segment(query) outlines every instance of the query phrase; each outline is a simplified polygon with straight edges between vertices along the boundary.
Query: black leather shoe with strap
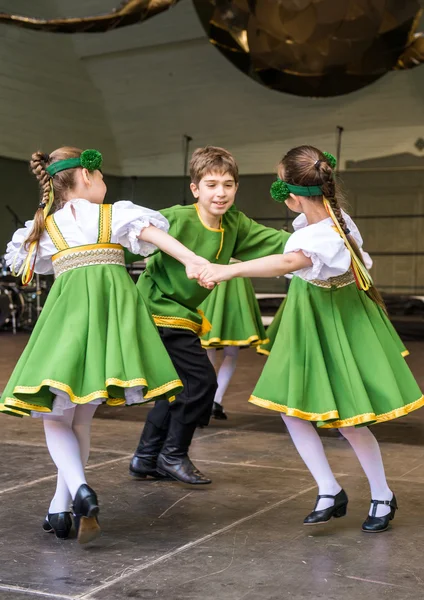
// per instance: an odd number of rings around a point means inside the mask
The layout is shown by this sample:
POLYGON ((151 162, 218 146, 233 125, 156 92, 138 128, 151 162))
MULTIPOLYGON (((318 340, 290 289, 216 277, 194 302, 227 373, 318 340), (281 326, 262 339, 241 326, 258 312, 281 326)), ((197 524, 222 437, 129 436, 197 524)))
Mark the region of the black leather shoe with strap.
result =
POLYGON ((74 518, 74 522, 78 541, 81 545, 87 543, 98 537, 101 532, 98 520, 99 508, 97 496, 94 490, 86 484, 82 484, 79 488, 73 502, 74 518))
POLYGON ((328 495, 318 495, 314 511, 311 512, 304 520, 304 525, 315 525, 324 524, 330 521, 331 518, 339 518, 345 516, 347 511, 348 498, 343 488, 336 496, 328 495), (320 500, 324 498, 333 499, 335 503, 331 506, 321 510, 316 510, 320 500))
POLYGON ((391 500, 370 500, 373 506, 371 516, 370 514, 362 525, 362 529, 364 532, 375 533, 382 532, 388 529, 390 521, 394 519, 395 513, 398 508, 397 501, 394 493, 391 500), (390 512, 386 515, 377 518, 376 514, 378 505, 385 505, 390 507, 390 512))
POLYGON ((44 521, 43 526, 43 530, 48 533, 54 533, 58 539, 66 539, 68 538, 72 528, 72 518, 70 512, 62 512, 60 513, 48 513, 44 521))

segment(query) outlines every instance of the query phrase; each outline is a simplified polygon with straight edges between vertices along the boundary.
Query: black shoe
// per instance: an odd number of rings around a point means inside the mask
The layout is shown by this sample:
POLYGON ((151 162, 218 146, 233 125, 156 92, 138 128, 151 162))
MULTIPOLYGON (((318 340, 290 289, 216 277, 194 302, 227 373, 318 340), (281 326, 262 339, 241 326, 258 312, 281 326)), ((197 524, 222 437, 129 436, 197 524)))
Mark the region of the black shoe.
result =
POLYGON ((67 539, 69 535, 72 528, 72 518, 70 512, 62 512, 60 513, 48 513, 44 521, 43 526, 43 530, 48 533, 54 533, 58 539, 67 539))
POLYGON ((76 529, 78 542, 82 544, 88 543, 98 537, 101 532, 98 520, 99 508, 97 496, 94 490, 86 484, 82 484, 79 488, 75 497, 73 505, 75 529, 76 529))
POLYGON ((170 480, 171 478, 167 475, 163 475, 158 472, 156 468, 157 459, 157 455, 149 456, 145 455, 141 456, 134 455, 130 463, 129 468, 129 474, 134 477, 140 479, 145 479, 149 477, 160 480, 170 480))
POLYGON ((336 496, 328 495, 318 495, 315 507, 316 508, 321 498, 330 498, 334 499, 334 505, 322 510, 313 510, 304 520, 304 525, 314 525, 327 523, 332 517, 337 518, 345 516, 347 511, 348 498, 343 488, 336 496))
POLYGON ((395 512, 398 508, 398 507, 395 495, 393 494, 391 501, 371 500, 372 505, 373 503, 372 515, 368 515, 366 520, 362 525, 362 530, 365 532, 376 532, 374 533, 382 532, 388 529, 389 523, 395 517, 395 512), (388 514, 381 517, 376 517, 377 506, 380 504, 390 506, 391 510, 388 514))
POLYGON ((219 420, 227 420, 228 417, 224 411, 223 406, 218 403, 214 402, 213 404, 212 415, 213 418, 219 420))
POLYGON ((129 465, 129 474, 140 479, 144 479, 148 476, 158 479, 165 478, 157 472, 156 467, 157 458, 167 437, 168 429, 161 429, 147 419, 143 429, 138 447, 129 465))
POLYGON ((193 464, 188 456, 188 450, 196 427, 196 423, 184 424, 174 418, 171 418, 168 435, 161 452, 158 457, 157 462, 157 469, 160 474, 169 476, 173 479, 181 482, 196 485, 210 484, 211 480, 205 477, 193 464))
POLYGON ((196 485, 203 485, 212 483, 212 481, 204 476, 193 464, 188 456, 169 456, 160 454, 158 458, 157 465, 157 469, 159 473, 178 481, 189 484, 196 485))

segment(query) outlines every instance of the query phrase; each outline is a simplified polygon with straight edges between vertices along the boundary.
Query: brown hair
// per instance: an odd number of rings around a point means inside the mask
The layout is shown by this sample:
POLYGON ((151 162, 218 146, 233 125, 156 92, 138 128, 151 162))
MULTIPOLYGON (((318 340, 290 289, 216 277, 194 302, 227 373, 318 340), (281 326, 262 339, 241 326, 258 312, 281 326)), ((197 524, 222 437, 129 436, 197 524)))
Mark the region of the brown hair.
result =
MULTIPOLYGON (((54 193, 54 201, 50 213, 53 213, 64 205, 66 201, 66 192, 74 188, 75 182, 75 174, 76 168, 68 169, 58 173, 51 178, 45 169, 50 165, 58 161, 81 156, 82 150, 72 147, 61 147, 53 152, 49 155, 39 151, 33 153, 30 162, 30 169, 37 179, 40 187, 40 203, 48 204, 50 188, 50 181, 52 180, 54 193)), ((45 222, 43 209, 40 205, 35 214, 33 227, 25 243, 27 249, 32 242, 39 242, 40 239, 45 229, 45 222)))
MULTIPOLYGON (((312 146, 303 145, 290 150, 283 158, 280 162, 278 169, 282 179, 289 184, 303 186, 320 186, 324 197, 328 200, 335 215, 352 248, 355 255, 366 269, 361 251, 354 238, 350 234, 342 212, 339 200, 342 195, 338 184, 335 179, 335 175, 327 159, 321 151, 312 146)), ((387 313, 384 301, 374 285, 365 293, 387 313)), ((322 201, 322 196, 313 196, 310 200, 317 201, 322 201)))
POLYGON ((201 179, 206 175, 215 172, 222 174, 228 173, 234 178, 236 185, 239 180, 239 175, 237 163, 231 153, 222 148, 213 146, 207 146, 195 150, 191 158, 190 165, 190 174, 191 180, 194 184, 198 185, 201 179))

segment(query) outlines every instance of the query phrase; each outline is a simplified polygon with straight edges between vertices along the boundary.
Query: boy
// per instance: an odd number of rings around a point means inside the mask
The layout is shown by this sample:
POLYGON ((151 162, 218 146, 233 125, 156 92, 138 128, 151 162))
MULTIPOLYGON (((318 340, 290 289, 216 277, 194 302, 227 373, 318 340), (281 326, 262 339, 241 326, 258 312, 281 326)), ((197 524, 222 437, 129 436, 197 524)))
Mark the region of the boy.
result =
MULTIPOLYGON (((199 339, 210 325, 197 308, 211 291, 199 286, 196 280, 188 280, 182 265, 166 254, 158 252, 149 261, 145 272, 140 276, 137 285, 150 309, 164 344, 185 387, 173 403, 159 399, 148 415, 137 450, 130 464, 130 474, 137 477, 165 477, 192 484, 207 484, 212 482, 196 469, 188 456, 188 449, 197 425, 208 425, 217 385, 215 371, 199 339)), ((195 150, 190 163, 191 190, 197 202, 193 205, 183 206, 177 205, 160 211, 170 222, 169 233, 197 254, 213 263, 228 264, 232 256, 242 261, 282 252, 290 234, 260 225, 246 216, 233 205, 238 186, 238 167, 232 155, 222 148, 208 146, 195 150)))

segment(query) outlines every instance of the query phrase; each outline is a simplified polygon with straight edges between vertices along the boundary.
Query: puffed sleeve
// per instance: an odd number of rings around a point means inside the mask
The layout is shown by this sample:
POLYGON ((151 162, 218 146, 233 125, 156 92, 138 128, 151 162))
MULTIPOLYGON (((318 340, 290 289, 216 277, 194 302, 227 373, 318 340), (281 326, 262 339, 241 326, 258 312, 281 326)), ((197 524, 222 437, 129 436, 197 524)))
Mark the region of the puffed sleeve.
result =
POLYGON ((158 250, 153 244, 142 241, 138 237, 143 228, 152 225, 166 232, 169 230, 169 224, 167 219, 159 212, 139 206, 129 201, 120 201, 113 204, 112 217, 112 242, 120 244, 135 254, 143 256, 147 256, 158 250))
MULTIPOLYGON (((15 271, 18 271, 28 254, 24 243, 31 231, 34 221, 30 220, 25 223, 25 227, 17 230, 14 234, 11 241, 7 245, 5 259, 7 266, 15 271)), ((39 274, 52 274, 53 270, 51 258, 57 251, 46 231, 41 237, 38 246, 35 267, 35 272, 39 274)))
POLYGON ((296 271, 296 275, 306 280, 320 279, 323 280, 344 274, 349 269, 351 262, 351 256, 339 234, 333 230, 331 226, 320 224, 319 223, 297 230, 287 241, 285 248, 284 253, 302 251, 304 255, 311 259, 313 266, 296 271))

